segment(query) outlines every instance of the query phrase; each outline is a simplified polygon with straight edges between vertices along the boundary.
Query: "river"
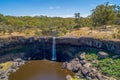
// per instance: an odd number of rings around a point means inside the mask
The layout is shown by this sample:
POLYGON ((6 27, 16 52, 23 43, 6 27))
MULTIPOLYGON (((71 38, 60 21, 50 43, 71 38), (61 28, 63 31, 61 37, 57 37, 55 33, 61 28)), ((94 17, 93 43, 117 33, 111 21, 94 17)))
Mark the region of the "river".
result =
POLYGON ((62 62, 57 62, 45 60, 33 60, 35 61, 30 61, 26 62, 26 64, 20 67, 21 68, 14 73, 11 73, 9 79, 10 80, 65 80, 66 75, 69 74, 73 76, 75 74, 73 73, 72 72, 65 69, 62 69, 62 62))

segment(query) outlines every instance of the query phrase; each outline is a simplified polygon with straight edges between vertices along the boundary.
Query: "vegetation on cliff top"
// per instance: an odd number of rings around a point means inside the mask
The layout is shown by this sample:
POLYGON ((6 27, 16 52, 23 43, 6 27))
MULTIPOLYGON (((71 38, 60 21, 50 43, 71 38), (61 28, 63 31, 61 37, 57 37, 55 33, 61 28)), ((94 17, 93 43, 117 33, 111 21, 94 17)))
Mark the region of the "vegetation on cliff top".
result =
MULTIPOLYGON (((41 36, 48 36, 52 35, 53 31, 55 31, 57 32, 57 36, 62 36, 71 31, 82 27, 90 27, 90 29, 97 28, 102 28, 107 29, 107 27, 112 27, 117 28, 114 34, 113 35, 114 38, 119 38, 120 28, 119 30, 120 20, 120 6, 116 5, 111 5, 108 3, 104 4, 103 4, 96 6, 96 8, 92 10, 92 14, 87 17, 82 17, 81 18, 80 13, 75 13, 75 18, 66 18, 54 17, 40 16, 33 16, 35 17, 27 16, 18 16, 20 17, 12 16, 5 16, 1 14, 0 15, 0 35, 25 35, 29 36, 28 35, 32 36, 36 35, 41 36)), ((108 30, 112 30, 109 28, 108 28, 108 30)))

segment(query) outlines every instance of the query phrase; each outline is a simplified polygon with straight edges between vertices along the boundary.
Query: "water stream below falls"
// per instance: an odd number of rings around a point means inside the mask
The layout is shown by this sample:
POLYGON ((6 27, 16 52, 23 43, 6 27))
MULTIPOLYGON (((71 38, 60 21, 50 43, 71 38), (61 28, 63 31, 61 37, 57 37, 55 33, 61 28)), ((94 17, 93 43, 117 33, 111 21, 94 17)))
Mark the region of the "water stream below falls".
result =
POLYGON ((25 65, 21 66, 19 70, 16 71, 18 72, 12 73, 11 72, 10 76, 9 80, 65 80, 65 78, 67 74, 74 75, 74 73, 72 73, 72 72, 65 69, 62 69, 62 64, 61 62, 57 62, 45 60, 37 60, 33 61, 28 61, 25 65))

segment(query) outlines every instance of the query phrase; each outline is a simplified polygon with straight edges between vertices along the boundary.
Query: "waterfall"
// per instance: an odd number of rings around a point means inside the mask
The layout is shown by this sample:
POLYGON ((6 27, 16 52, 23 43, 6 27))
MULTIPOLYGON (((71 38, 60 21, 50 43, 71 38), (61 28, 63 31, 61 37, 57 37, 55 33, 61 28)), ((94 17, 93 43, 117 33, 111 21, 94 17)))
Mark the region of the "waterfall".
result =
POLYGON ((45 50, 45 42, 43 40, 43 59, 46 59, 45 50))
POLYGON ((56 60, 56 40, 55 42, 56 37, 53 37, 52 48, 52 60, 56 60))

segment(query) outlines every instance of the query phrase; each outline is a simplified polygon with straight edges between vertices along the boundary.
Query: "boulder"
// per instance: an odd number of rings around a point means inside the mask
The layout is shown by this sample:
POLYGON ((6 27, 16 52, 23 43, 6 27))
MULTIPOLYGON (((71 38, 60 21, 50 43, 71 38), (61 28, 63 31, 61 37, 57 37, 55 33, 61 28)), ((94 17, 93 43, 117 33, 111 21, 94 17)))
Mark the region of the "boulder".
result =
POLYGON ((74 60, 79 62, 79 58, 74 58, 76 59, 74 60))
POLYGON ((82 67, 81 71, 84 76, 88 76, 87 75, 89 72, 89 70, 83 67, 82 67))
POLYGON ((69 63, 75 64, 79 64, 80 62, 78 60, 74 59, 69 63))
POLYGON ((71 75, 67 75, 66 78, 66 80, 71 80, 72 79, 71 75))
POLYGON ((88 68, 92 67, 91 66, 91 63, 87 63, 83 65, 83 67, 88 68))
POLYGON ((97 73, 97 72, 96 68, 92 68, 91 70, 93 73, 97 73))
POLYGON ((80 60, 84 60, 85 58, 85 54, 87 53, 83 52, 85 53, 80 54, 80 57, 79 55, 80 60))
POLYGON ((93 80, 91 77, 87 76, 87 78, 86 76, 87 80, 93 80))
POLYGON ((101 58, 105 58, 109 57, 109 54, 105 52, 101 51, 98 52, 98 57, 101 58))
POLYGON ((87 63, 87 61, 86 60, 82 60, 79 62, 83 65, 87 63))
POLYGON ((16 69, 11 69, 10 73, 11 72, 16 72, 16 69))
POLYGON ((83 78, 84 77, 81 72, 80 70, 74 75, 77 76, 80 78, 83 78))
POLYGON ((105 80, 101 77, 103 76, 99 73, 97 73, 96 76, 98 80, 105 80))
POLYGON ((98 64, 98 60, 94 60, 93 59, 92 64, 98 64))
POLYGON ((88 76, 92 78, 94 80, 98 80, 96 76, 96 73, 90 72, 89 72, 88 76))
POLYGON ((72 71, 73 67, 72 68, 71 63, 67 63, 67 69, 72 71))
POLYGON ((116 55, 112 57, 113 59, 120 58, 120 55, 116 55))
POLYGON ((79 70, 79 66, 78 68, 75 64, 69 63, 67 65, 67 69, 73 71, 73 72, 77 72, 79 70))
POLYGON ((81 69, 82 65, 80 63, 75 66, 79 69, 81 69))
POLYGON ((24 61, 20 58, 18 58, 13 61, 17 62, 21 62, 24 61))
POLYGON ((65 68, 65 67, 69 70, 74 71, 72 72, 77 72, 79 69, 81 65, 79 61, 77 59, 77 62, 74 58, 71 62, 67 63, 63 63, 63 67, 65 68))
POLYGON ((62 68, 67 68, 67 66, 68 62, 64 62, 62 66, 62 68))

